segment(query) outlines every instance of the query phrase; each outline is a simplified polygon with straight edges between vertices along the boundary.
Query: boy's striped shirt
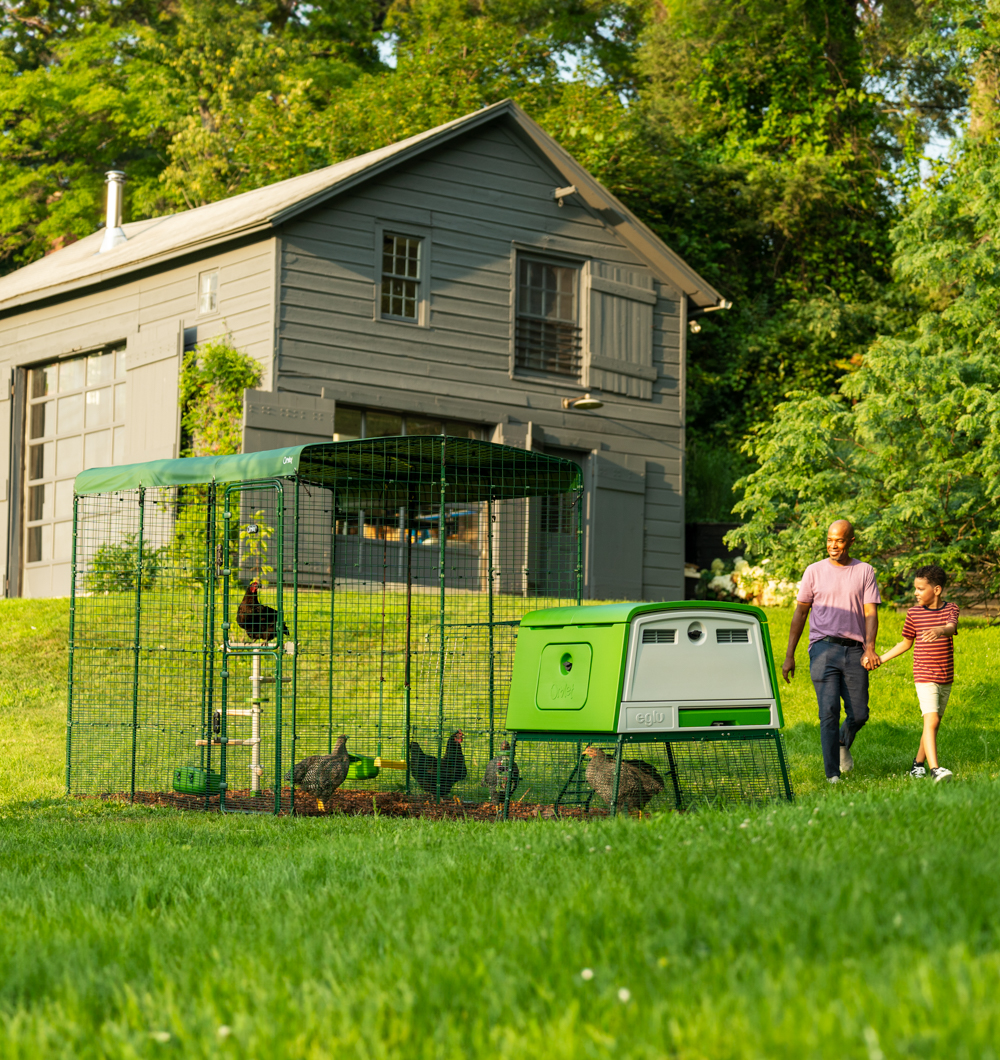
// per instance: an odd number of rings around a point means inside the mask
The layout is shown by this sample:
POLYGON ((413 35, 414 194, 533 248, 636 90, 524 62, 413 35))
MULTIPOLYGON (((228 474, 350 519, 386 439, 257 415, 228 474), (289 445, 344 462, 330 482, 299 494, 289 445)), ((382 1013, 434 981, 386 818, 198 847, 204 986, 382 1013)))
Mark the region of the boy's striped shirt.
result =
POLYGON ((908 609, 902 633, 902 637, 914 640, 913 675, 915 683, 934 683, 943 684, 952 683, 954 679, 953 648, 953 637, 949 636, 926 642, 919 641, 919 634, 927 629, 953 623, 957 625, 959 614, 958 605, 948 602, 941 609, 933 610, 919 606, 908 609))

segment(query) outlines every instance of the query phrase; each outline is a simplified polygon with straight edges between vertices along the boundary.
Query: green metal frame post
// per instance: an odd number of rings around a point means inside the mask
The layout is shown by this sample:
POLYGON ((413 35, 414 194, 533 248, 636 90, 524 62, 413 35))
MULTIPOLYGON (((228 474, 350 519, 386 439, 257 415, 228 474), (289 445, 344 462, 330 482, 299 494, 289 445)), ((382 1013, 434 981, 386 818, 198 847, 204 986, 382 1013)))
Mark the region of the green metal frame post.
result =
POLYGON ((672 784, 674 792, 676 808, 680 810, 682 803, 681 793, 678 776, 676 760, 675 760, 670 742, 666 743, 666 751, 668 759, 672 784))
POLYGON ((142 594, 145 487, 139 487, 138 494, 139 522, 136 567, 136 588, 133 651, 132 726, 131 769, 130 801, 134 803, 136 778, 139 678, 140 664, 141 616, 142 594))
MULTIPOLYGON (((205 539, 203 551, 204 571, 202 629, 202 653, 200 711, 201 720, 200 725, 201 738, 211 740, 210 725, 206 727, 207 709, 207 678, 209 651, 209 609, 210 571, 212 564, 211 505, 207 503, 205 514, 205 539)), ((199 767, 204 770, 206 766, 206 756, 207 746, 201 746, 199 750, 199 767)), ((178 494, 177 499, 178 510, 183 502, 183 495, 178 494)), ((206 776, 206 797, 208 792, 208 781, 206 776)))
POLYGON ((510 788, 510 781, 514 765, 514 757, 517 739, 517 733, 513 731, 510 735, 510 747, 508 757, 508 766, 505 781, 503 820, 509 820, 510 797, 511 793, 510 788))
POLYGON ((406 794, 411 792, 410 752, 409 747, 411 739, 411 662, 412 646, 411 642, 412 630, 412 530, 417 503, 412 494, 408 498, 405 532, 406 536, 406 591, 405 624, 404 679, 404 695, 405 731, 404 748, 406 765, 406 794))
POLYGON ((794 801, 794 796, 791 787, 786 764, 784 753, 783 743, 780 732, 775 732, 774 735, 775 746, 787 800, 794 801))
MULTIPOLYGON (((382 585, 381 602, 380 606, 381 610, 379 664, 379 684, 377 733, 376 750, 377 756, 382 757, 383 720, 385 679, 385 643, 387 572, 388 563, 387 558, 388 534, 383 530, 382 585)), ((386 505, 384 489, 380 509, 384 514, 386 505)))
MULTIPOLYGON (((284 581, 284 552, 283 541, 284 519, 284 486, 279 482, 274 484, 277 492, 276 503, 277 558, 275 564, 276 576, 276 609, 275 704, 274 730, 275 734, 274 748, 275 768, 274 791, 274 814, 280 813, 281 807, 283 697, 284 615, 283 599, 284 581)), ((297 514, 298 481, 295 479, 296 507, 296 524, 297 514)), ((297 561, 294 573, 294 584, 297 590, 297 561)), ((296 526, 296 549, 298 535, 296 526)), ((293 616, 293 631, 295 628, 295 620, 293 616)))
POLYGON ((487 553, 488 631, 488 700, 489 722, 489 760, 494 759, 495 723, 495 665, 494 616, 493 526, 492 497, 487 500, 487 553))
POLYGON ((71 783, 73 707, 73 688, 74 666, 77 563, 77 537, 79 496, 74 492, 73 510, 70 607, 69 612, 68 655, 67 717, 66 752, 66 793, 70 795, 71 783))
POLYGON ((620 784, 621 765, 623 756, 624 742, 624 736, 618 735, 616 743, 614 775, 612 793, 612 805, 610 811, 610 816, 617 816, 620 784))
POLYGON ((202 757, 203 767, 206 771, 205 808, 209 806, 211 795, 211 782, 214 699, 215 649, 214 644, 218 567, 217 521, 216 517, 217 495, 216 485, 212 482, 208 487, 208 510, 206 552, 206 647, 205 668, 207 672, 204 684, 203 737, 206 741, 202 757))
MULTIPOLYGON (((328 725, 328 743, 327 754, 331 754, 333 747, 332 737, 333 733, 333 686, 334 630, 336 595, 335 591, 336 583, 336 531, 337 497, 335 489, 331 489, 331 525, 330 570, 331 581, 330 590, 328 655, 328 725)), ((294 805, 294 781, 291 792, 294 805)))
POLYGON ((581 476, 580 484, 577 488, 577 554, 576 577, 576 602, 578 607, 582 602, 583 572, 584 574, 583 553, 584 534, 583 529, 583 512, 584 490, 581 476))
MULTIPOLYGON (((293 646, 292 663, 291 749, 291 760, 290 765, 294 774, 295 751, 297 742, 298 664, 299 649, 298 626, 300 539, 300 496, 302 485, 296 478, 293 483, 294 493, 294 504, 293 527, 294 538, 293 549, 293 594, 292 639, 293 646)), ((276 813, 280 808, 281 776, 282 778, 280 749, 281 743, 279 734, 278 746, 279 750, 276 754, 276 813)), ((294 789, 291 793, 291 806, 294 813, 294 789)), ((278 627, 279 643, 283 643, 280 626, 278 627)), ((279 606, 279 622, 284 609, 279 606)), ((279 554, 283 555, 282 544, 279 542, 279 554)))
POLYGON ((442 437, 440 445, 441 453, 441 467, 439 513, 439 673, 438 718, 438 760, 436 776, 436 801, 441 802, 441 763, 443 755, 444 697, 445 655, 445 621, 446 535, 446 522, 445 513, 447 482, 446 477, 446 437, 442 437))

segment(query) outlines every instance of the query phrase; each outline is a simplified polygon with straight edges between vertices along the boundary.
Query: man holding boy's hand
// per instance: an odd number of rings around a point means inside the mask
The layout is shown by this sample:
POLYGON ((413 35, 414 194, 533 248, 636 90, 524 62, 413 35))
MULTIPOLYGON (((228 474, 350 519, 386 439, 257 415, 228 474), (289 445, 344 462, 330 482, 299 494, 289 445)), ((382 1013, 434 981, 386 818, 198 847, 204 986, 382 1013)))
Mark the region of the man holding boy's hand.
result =
POLYGON ((781 674, 788 683, 795 672, 795 651, 811 609, 809 648, 810 674, 817 694, 824 765, 828 782, 839 783, 841 773, 854 768, 850 747, 869 717, 868 698, 869 672, 882 663, 874 647, 878 626, 877 604, 882 603, 873 567, 849 556, 849 549, 854 540, 853 526, 846 520, 837 520, 829 528, 827 538, 828 559, 809 565, 804 574, 792 619, 788 647, 781 674), (844 709, 845 721, 840 725, 841 699, 844 709))

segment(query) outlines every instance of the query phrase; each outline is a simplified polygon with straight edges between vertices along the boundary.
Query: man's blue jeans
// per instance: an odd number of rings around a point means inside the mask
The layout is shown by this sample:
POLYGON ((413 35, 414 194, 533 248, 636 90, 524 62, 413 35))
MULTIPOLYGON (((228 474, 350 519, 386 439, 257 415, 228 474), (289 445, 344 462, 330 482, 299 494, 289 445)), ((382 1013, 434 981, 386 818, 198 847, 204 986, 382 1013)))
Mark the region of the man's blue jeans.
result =
POLYGON ((850 647, 821 639, 809 647, 810 671, 818 701, 821 741, 825 771, 828 778, 840 775, 840 746, 850 747, 857 733, 869 719, 869 673, 861 663, 864 650, 860 643, 850 647), (845 721, 840 725, 840 705, 843 699, 845 721))

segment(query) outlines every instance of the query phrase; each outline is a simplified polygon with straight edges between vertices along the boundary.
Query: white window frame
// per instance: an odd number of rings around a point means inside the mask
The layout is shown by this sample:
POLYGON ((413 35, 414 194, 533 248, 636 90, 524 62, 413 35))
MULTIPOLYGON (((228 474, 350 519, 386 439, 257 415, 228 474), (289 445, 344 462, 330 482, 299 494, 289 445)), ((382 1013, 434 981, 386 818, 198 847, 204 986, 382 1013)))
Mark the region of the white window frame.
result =
POLYGON ((203 271, 198 274, 196 298, 197 319, 202 320, 217 318, 221 313, 221 269, 217 266, 203 271), (203 282, 208 276, 216 275, 216 285, 215 296, 216 304, 213 310, 202 310, 202 296, 203 282))
MULTIPOLYGON (((44 567, 60 561, 51 553, 56 526, 70 522, 73 516, 59 518, 55 510, 57 483, 70 481, 65 475, 60 478, 53 468, 44 468, 42 478, 31 479, 31 451, 51 443, 52 460, 56 459, 56 447, 61 440, 79 436, 81 447, 81 468, 86 468, 85 456, 86 436, 107 431, 111 437, 110 457, 112 466, 123 463, 124 432, 128 413, 127 390, 121 391, 127 384, 126 341, 119 340, 36 364, 24 366, 25 376, 24 419, 20 443, 23 453, 23 509, 21 521, 21 563, 24 570, 44 567), (111 379, 89 384, 84 373, 82 385, 66 391, 55 389, 51 393, 34 397, 31 390, 33 372, 52 367, 58 372, 63 364, 75 361, 86 363, 90 357, 111 354, 115 356, 111 379), (53 419, 57 416, 59 400, 76 396, 83 397, 83 411, 80 428, 65 433, 51 427, 36 438, 30 438, 33 407, 51 402, 53 419), (87 395, 103 389, 110 390, 110 416, 104 423, 87 425, 87 395), (29 535, 34 528, 50 527, 49 555, 30 560, 29 535), (51 514, 32 517, 31 511, 32 489, 52 489, 51 514), (116 415, 117 396, 122 393, 122 415, 116 415)), ((70 555, 64 562, 73 561, 70 555)))
POLYGON ((405 222, 380 221, 375 222, 373 304, 373 319, 383 324, 425 328, 430 328, 430 291, 432 271, 432 246, 431 231, 427 226, 405 222), (385 236, 395 236, 420 240, 419 252, 420 272, 418 280, 417 315, 415 320, 383 314, 381 308, 383 240, 385 236))

